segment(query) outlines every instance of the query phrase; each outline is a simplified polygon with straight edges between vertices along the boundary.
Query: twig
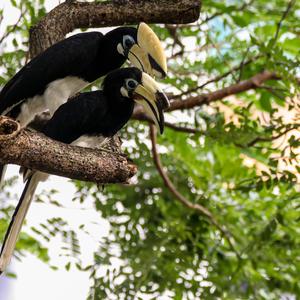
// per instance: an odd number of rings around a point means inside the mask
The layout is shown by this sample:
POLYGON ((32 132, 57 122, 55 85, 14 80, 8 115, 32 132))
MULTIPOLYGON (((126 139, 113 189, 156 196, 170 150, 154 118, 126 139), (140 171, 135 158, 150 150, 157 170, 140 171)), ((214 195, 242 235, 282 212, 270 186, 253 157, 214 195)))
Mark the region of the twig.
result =
MULTIPOLYGON (((215 43, 212 39, 209 34, 207 34, 207 38, 210 43, 216 51, 220 59, 221 60, 223 56, 220 50, 220 47, 217 46, 219 45, 215 43)), ((223 63, 229 67, 229 69, 232 69, 232 67, 228 61, 228 60, 224 59, 226 60, 223 60, 223 63)), ((237 80, 236 76, 234 72, 232 72, 232 75, 235 81, 236 83, 237 81, 237 80)))
MULTIPOLYGON (((210 103, 215 101, 220 100, 228 96, 238 94, 247 91, 251 89, 256 89, 260 87, 265 81, 271 80, 280 79, 274 72, 264 71, 259 73, 248 79, 224 88, 213 92, 202 94, 192 97, 192 96, 185 100, 180 99, 171 101, 170 107, 167 110, 168 112, 178 110, 182 110, 191 109, 195 107, 210 103)), ((132 117, 133 119, 142 120, 146 120, 148 119, 142 107, 137 105, 134 110, 132 117)))
POLYGON ((187 95, 198 90, 203 88, 207 85, 211 83, 216 82, 228 76, 234 72, 240 70, 242 65, 243 65, 243 67, 253 62, 261 57, 262 57, 262 55, 258 55, 244 62, 242 61, 239 65, 234 67, 227 72, 217 76, 207 81, 201 85, 197 87, 190 89, 189 90, 173 97, 175 98, 173 99, 180 98, 185 95, 187 95))
POLYGON ((251 47, 247 47, 247 49, 242 60, 240 64, 239 73, 239 74, 237 82, 240 82, 242 77, 243 72, 245 64, 245 60, 249 52, 250 48, 251 47))
POLYGON ((278 21, 277 27, 274 38, 274 45, 275 43, 278 38, 281 27, 284 20, 287 16, 290 10, 294 4, 295 2, 295 0, 290 0, 288 4, 286 9, 282 15, 282 16, 279 22, 278 21))
POLYGON ((199 204, 191 202, 182 195, 176 188, 171 181, 167 174, 163 169, 163 165, 162 164, 157 150, 156 133, 156 129, 153 124, 149 124, 150 130, 150 137, 152 145, 152 152, 155 165, 159 173, 163 180, 165 185, 169 190, 176 198, 180 202, 185 206, 190 209, 194 210, 203 215, 220 231, 227 241, 231 249, 236 255, 240 260, 240 256, 235 248, 231 239, 231 233, 225 228, 217 222, 217 221, 209 210, 203 206, 199 204))
POLYGON ((175 25, 170 25, 169 24, 165 25, 166 28, 173 39, 174 40, 173 49, 177 44, 180 48, 180 50, 176 53, 171 56, 173 57, 178 56, 184 53, 185 46, 184 45, 181 41, 178 35, 177 30, 178 27, 175 25))
POLYGON ((294 130, 298 129, 300 126, 300 124, 298 125, 287 129, 281 133, 277 134, 276 136, 270 137, 257 137, 253 139, 253 140, 248 143, 247 143, 246 147, 251 147, 255 145, 256 143, 261 142, 270 142, 275 140, 281 137, 291 131, 294 130))
POLYGON ((18 19, 14 25, 8 30, 6 32, 0 39, 0 44, 2 44, 2 43, 7 37, 10 34, 15 31, 18 25, 25 13, 25 9, 24 11, 22 10, 18 19))
MULTIPOLYGON (((226 13, 224 12, 217 12, 212 15, 206 18, 201 22, 199 26, 203 25, 203 24, 208 22, 215 18, 224 14, 226 13)), ((235 7, 237 8, 233 10, 236 11, 240 11, 244 10, 247 6, 251 5, 254 0, 249 1, 248 3, 246 2, 241 6, 239 7, 235 7)))
POLYGON ((178 132, 180 132, 196 134, 197 133, 204 134, 206 133, 200 130, 201 129, 187 127, 183 126, 179 126, 169 122, 165 122, 165 127, 171 128, 172 129, 178 132))
POLYGON ((207 104, 215 101, 220 100, 228 96, 237 94, 248 90, 257 88, 266 81, 274 79, 280 79, 275 73, 267 71, 262 71, 264 72, 259 73, 248 79, 216 91, 210 93, 202 94, 194 97, 190 97, 184 101, 180 100, 176 100, 172 101, 168 111, 171 111, 181 109, 188 109, 205 104, 207 104))

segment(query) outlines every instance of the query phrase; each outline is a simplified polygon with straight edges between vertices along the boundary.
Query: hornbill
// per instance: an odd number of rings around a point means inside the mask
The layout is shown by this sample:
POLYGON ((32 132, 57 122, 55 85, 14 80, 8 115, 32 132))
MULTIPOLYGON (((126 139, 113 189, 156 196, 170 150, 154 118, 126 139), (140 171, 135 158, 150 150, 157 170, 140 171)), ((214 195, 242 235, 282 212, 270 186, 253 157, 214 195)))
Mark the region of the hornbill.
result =
MULTIPOLYGON (((149 26, 144 23, 140 23, 137 29, 132 27, 120 27, 113 30, 104 35, 99 32, 92 32, 76 34, 55 44, 34 58, 17 73, 4 87, 0 93, 0 115, 7 115, 19 121, 22 127, 26 126, 34 119, 35 115, 47 110, 53 115, 57 108, 69 98, 100 77, 122 66, 127 58, 137 67, 152 76, 164 77, 167 71, 166 60, 163 49, 158 38, 149 26)), ((0 185, 4 172, 4 166, 0 166, 0 185)))
MULTIPOLYGON (((154 122, 162 134, 164 126, 163 110, 169 106, 169 101, 154 79, 147 74, 134 67, 115 70, 105 77, 102 90, 84 93, 73 98, 58 108, 51 119, 48 121, 42 131, 47 136, 61 142, 84 147, 95 148, 99 147, 104 138, 111 137, 115 134, 125 125, 132 115, 135 102, 143 105, 148 115, 154 122)), ((48 175, 39 171, 35 171, 26 169, 23 173, 26 184, 5 236, 0 255, 0 274, 4 271, 8 264, 12 255, 22 225, 36 189, 38 182, 46 180, 48 175)))

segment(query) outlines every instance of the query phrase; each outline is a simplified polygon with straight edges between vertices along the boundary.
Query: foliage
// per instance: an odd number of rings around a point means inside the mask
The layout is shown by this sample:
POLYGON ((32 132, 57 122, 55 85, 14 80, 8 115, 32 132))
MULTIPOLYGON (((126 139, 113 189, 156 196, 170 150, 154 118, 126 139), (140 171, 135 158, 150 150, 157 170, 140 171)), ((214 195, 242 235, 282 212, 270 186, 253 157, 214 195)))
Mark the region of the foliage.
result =
MULTIPOLYGON (((77 260, 77 267, 90 273, 92 286, 89 299, 142 299, 145 293, 155 299, 162 295, 168 295, 172 299, 278 299, 285 293, 300 295, 299 177, 298 156, 299 138, 297 121, 299 100, 299 21, 300 3, 296 1, 289 2, 285 0, 233 1, 203 0, 201 18, 194 24, 176 26, 175 34, 172 26, 152 26, 164 42, 169 58, 169 77, 164 81, 167 91, 177 94, 183 99, 199 94, 215 91, 250 78, 263 70, 275 71, 280 79, 268 81, 256 88, 208 105, 204 105, 188 111, 170 113, 169 119, 179 125, 196 129, 197 133, 188 134, 168 128, 158 141, 162 161, 172 181, 180 193, 191 202, 200 204, 209 209, 219 223, 226 227, 233 237, 235 251, 231 248, 223 234, 204 216, 191 209, 183 207, 165 186, 156 169, 152 158, 147 125, 132 121, 122 132, 122 139, 128 142, 125 150, 138 166, 139 172, 133 185, 109 185, 103 190, 93 185, 80 182, 74 182, 78 190, 73 201, 84 202, 87 195, 92 196, 96 211, 111 224, 109 236, 101 240, 101 245, 94 255, 94 264, 83 267, 77 260)), ((0 55, 1 70, 6 70, 0 78, 2 85, 25 61, 29 26, 37 21, 45 12, 42 1, 21 1, 26 4, 15 4, 20 10, 26 5, 27 9, 19 24, 9 36, 13 37, 10 51, 4 46, 0 55)), ((75 233, 69 235, 70 255, 78 255, 80 249, 75 233)), ((4 216, 1 220, 1 235, 11 213, 12 205, 6 204, 1 207, 4 216)), ((33 240, 26 242, 27 236, 18 243, 18 249, 33 251, 33 240)), ((47 256, 37 242, 34 252, 46 260, 47 256)), ((64 232, 63 226, 56 226, 57 232, 64 232)))

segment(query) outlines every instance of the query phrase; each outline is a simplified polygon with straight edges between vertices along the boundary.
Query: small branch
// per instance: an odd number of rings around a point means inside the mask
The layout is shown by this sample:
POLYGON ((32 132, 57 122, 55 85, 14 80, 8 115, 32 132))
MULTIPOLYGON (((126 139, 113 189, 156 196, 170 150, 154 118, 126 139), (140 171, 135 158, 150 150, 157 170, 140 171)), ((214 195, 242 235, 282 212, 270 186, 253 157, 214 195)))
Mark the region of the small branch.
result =
POLYGON ((127 24, 136 24, 142 21, 149 23, 189 23, 197 20, 200 12, 200 0, 152 0, 154 1, 143 0, 137 1, 127 0, 122 1, 86 2, 67 1, 57 6, 44 17, 40 21, 37 25, 33 26, 30 32, 30 55, 33 57, 53 44, 63 39, 67 33, 71 32, 75 29, 80 28, 86 28, 110 26, 117 26, 127 24))
MULTIPOLYGON (((8 30, 6 32, 0 39, 0 44, 4 43, 3 42, 11 33, 15 31, 21 20, 25 13, 25 12, 26 11, 22 10, 18 19, 14 25, 8 30)), ((1 20, 0 22, 1 24, 1 20)))
POLYGON ((199 133, 204 134, 206 133, 200 130, 201 129, 187 127, 175 125, 175 124, 169 122, 165 122, 165 127, 171 128, 172 129, 178 132, 189 133, 194 134, 199 133))
POLYGON ((263 71, 262 73, 259 73, 248 79, 216 91, 211 93, 203 94, 193 97, 191 97, 183 101, 179 100, 172 101, 168 111, 172 111, 180 109, 188 109, 193 108, 197 106, 220 100, 228 96, 237 94, 251 89, 255 89, 259 87, 263 83, 268 80, 274 79, 278 79, 275 73, 267 71, 263 71))
POLYGON ((240 82, 242 78, 244 67, 245 65, 245 61, 250 49, 250 47, 247 47, 247 49, 240 64, 239 73, 237 82, 240 82))
MULTIPOLYGON (((223 55, 221 50, 221 47, 216 43, 215 42, 210 35, 211 34, 207 34, 207 39, 210 44, 216 51, 219 59, 221 60, 223 59, 223 55)), ((222 63, 224 64, 231 69, 233 68, 230 63, 226 58, 222 63)), ((234 72, 231 73, 236 83, 237 81, 237 80, 236 76, 234 72)))
POLYGON ((248 60, 243 62, 243 61, 237 66, 234 67, 225 73, 224 73, 213 78, 207 81, 201 85, 197 87, 190 89, 189 90, 185 92, 175 96, 174 99, 179 98, 180 98, 185 95, 188 95, 199 90, 204 88, 206 86, 211 83, 216 82, 228 76, 237 71, 238 71, 243 67, 253 62, 259 58, 263 56, 262 55, 258 55, 248 60))
POLYGON ((173 52, 172 58, 176 57, 177 56, 182 55, 184 52, 185 47, 183 43, 181 41, 177 31, 178 27, 176 25, 172 25, 168 24, 165 26, 169 33, 173 39, 174 40, 173 49, 173 51, 175 47, 177 44, 180 48, 180 50, 176 53, 174 54, 173 52))
MULTIPOLYGON (((200 24, 200 26, 212 20, 217 17, 221 16, 222 15, 226 13, 224 12, 217 12, 212 15, 205 18, 200 24)), ((242 5, 243 6, 237 7, 233 10, 232 9, 232 13, 234 11, 243 11, 250 5, 254 2, 254 0, 250 0, 252 1, 246 2, 242 5)))
POLYGON ((277 41, 281 27, 284 20, 287 16, 290 10, 294 4, 295 2, 295 0, 291 0, 291 2, 290 0, 286 8, 286 9, 282 15, 281 19, 280 20, 277 25, 277 27, 274 38, 274 45, 276 41, 277 41))
POLYGON ((163 165, 162 164, 157 150, 156 133, 156 129, 153 124, 149 124, 150 130, 150 136, 152 144, 152 152, 155 165, 159 173, 163 180, 165 185, 169 190, 176 198, 180 202, 185 206, 190 209, 194 210, 203 215, 220 231, 227 241, 229 245, 232 250, 237 256, 239 258, 239 254, 236 249, 235 249, 231 240, 231 235, 228 230, 218 223, 212 214, 208 209, 201 205, 196 203, 196 204, 191 202, 182 195, 176 188, 171 181, 167 174, 163 169, 163 165))
POLYGON ((248 142, 246 146, 247 148, 250 147, 254 146, 256 143, 263 142, 270 142, 275 140, 283 136, 289 132, 293 130, 297 130, 300 126, 300 125, 295 125, 294 127, 288 128, 282 132, 274 136, 270 137, 260 137, 260 136, 253 139, 252 141, 248 142))
POLYGON ((217 12, 213 14, 212 15, 205 18, 199 25, 200 26, 201 26, 206 23, 210 21, 215 18, 224 14, 223 12, 217 12))
POLYGON ((125 183, 135 174, 137 170, 136 166, 129 162, 125 156, 110 151, 90 149, 68 145, 50 139, 39 133, 32 132, 27 129, 20 129, 19 124, 13 120, 2 116, 0 119, 0 164, 16 164, 28 168, 39 170, 48 173, 75 179, 94 182, 103 184, 110 183, 125 183))
MULTIPOLYGON (((205 94, 201 94, 197 96, 189 98, 185 100, 172 100, 168 111, 180 110, 185 109, 189 109, 222 99, 228 96, 240 93, 248 90, 257 88, 261 88, 263 83, 268 80, 275 79, 279 78, 272 72, 265 71, 256 75, 248 79, 219 90, 209 93, 205 94)), ((136 106, 132 115, 132 119, 143 121, 152 122, 152 120, 146 115, 142 106, 136 106)), ((39 129, 42 123, 45 123, 48 119, 48 115, 43 115, 35 120, 34 121, 34 126, 32 127, 39 129)), ((177 127, 178 131, 183 131, 191 133, 196 133, 199 132, 195 129, 187 129, 181 130, 177 127)), ((166 126, 167 126, 176 130, 173 124, 166 122, 166 126)))
MULTIPOLYGON (((259 73, 248 79, 234 84, 228 87, 209 93, 203 94, 183 100, 180 99, 171 101, 170 107, 166 111, 173 111, 178 110, 189 109, 223 99, 223 98, 253 89, 259 88, 265 81, 279 78, 275 73, 267 71, 263 71, 262 73, 259 73)), ((133 116, 134 119, 147 120, 147 116, 146 116, 142 107, 139 106, 135 108, 133 116)))

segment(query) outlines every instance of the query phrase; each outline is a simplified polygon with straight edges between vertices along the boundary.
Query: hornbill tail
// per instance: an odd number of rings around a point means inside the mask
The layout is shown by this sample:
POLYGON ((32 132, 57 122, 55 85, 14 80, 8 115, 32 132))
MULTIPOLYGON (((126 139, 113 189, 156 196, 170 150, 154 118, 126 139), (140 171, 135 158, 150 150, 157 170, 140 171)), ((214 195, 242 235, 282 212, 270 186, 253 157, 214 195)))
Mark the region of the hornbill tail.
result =
POLYGON ((0 165, 0 190, 2 187, 4 182, 4 178, 7 167, 7 165, 0 165))
POLYGON ((32 201, 34 193, 38 184, 41 179, 41 172, 36 172, 28 178, 24 189, 18 204, 13 215, 10 223, 5 235, 0 254, 0 276, 4 272, 10 262, 20 232, 29 207, 32 201))

